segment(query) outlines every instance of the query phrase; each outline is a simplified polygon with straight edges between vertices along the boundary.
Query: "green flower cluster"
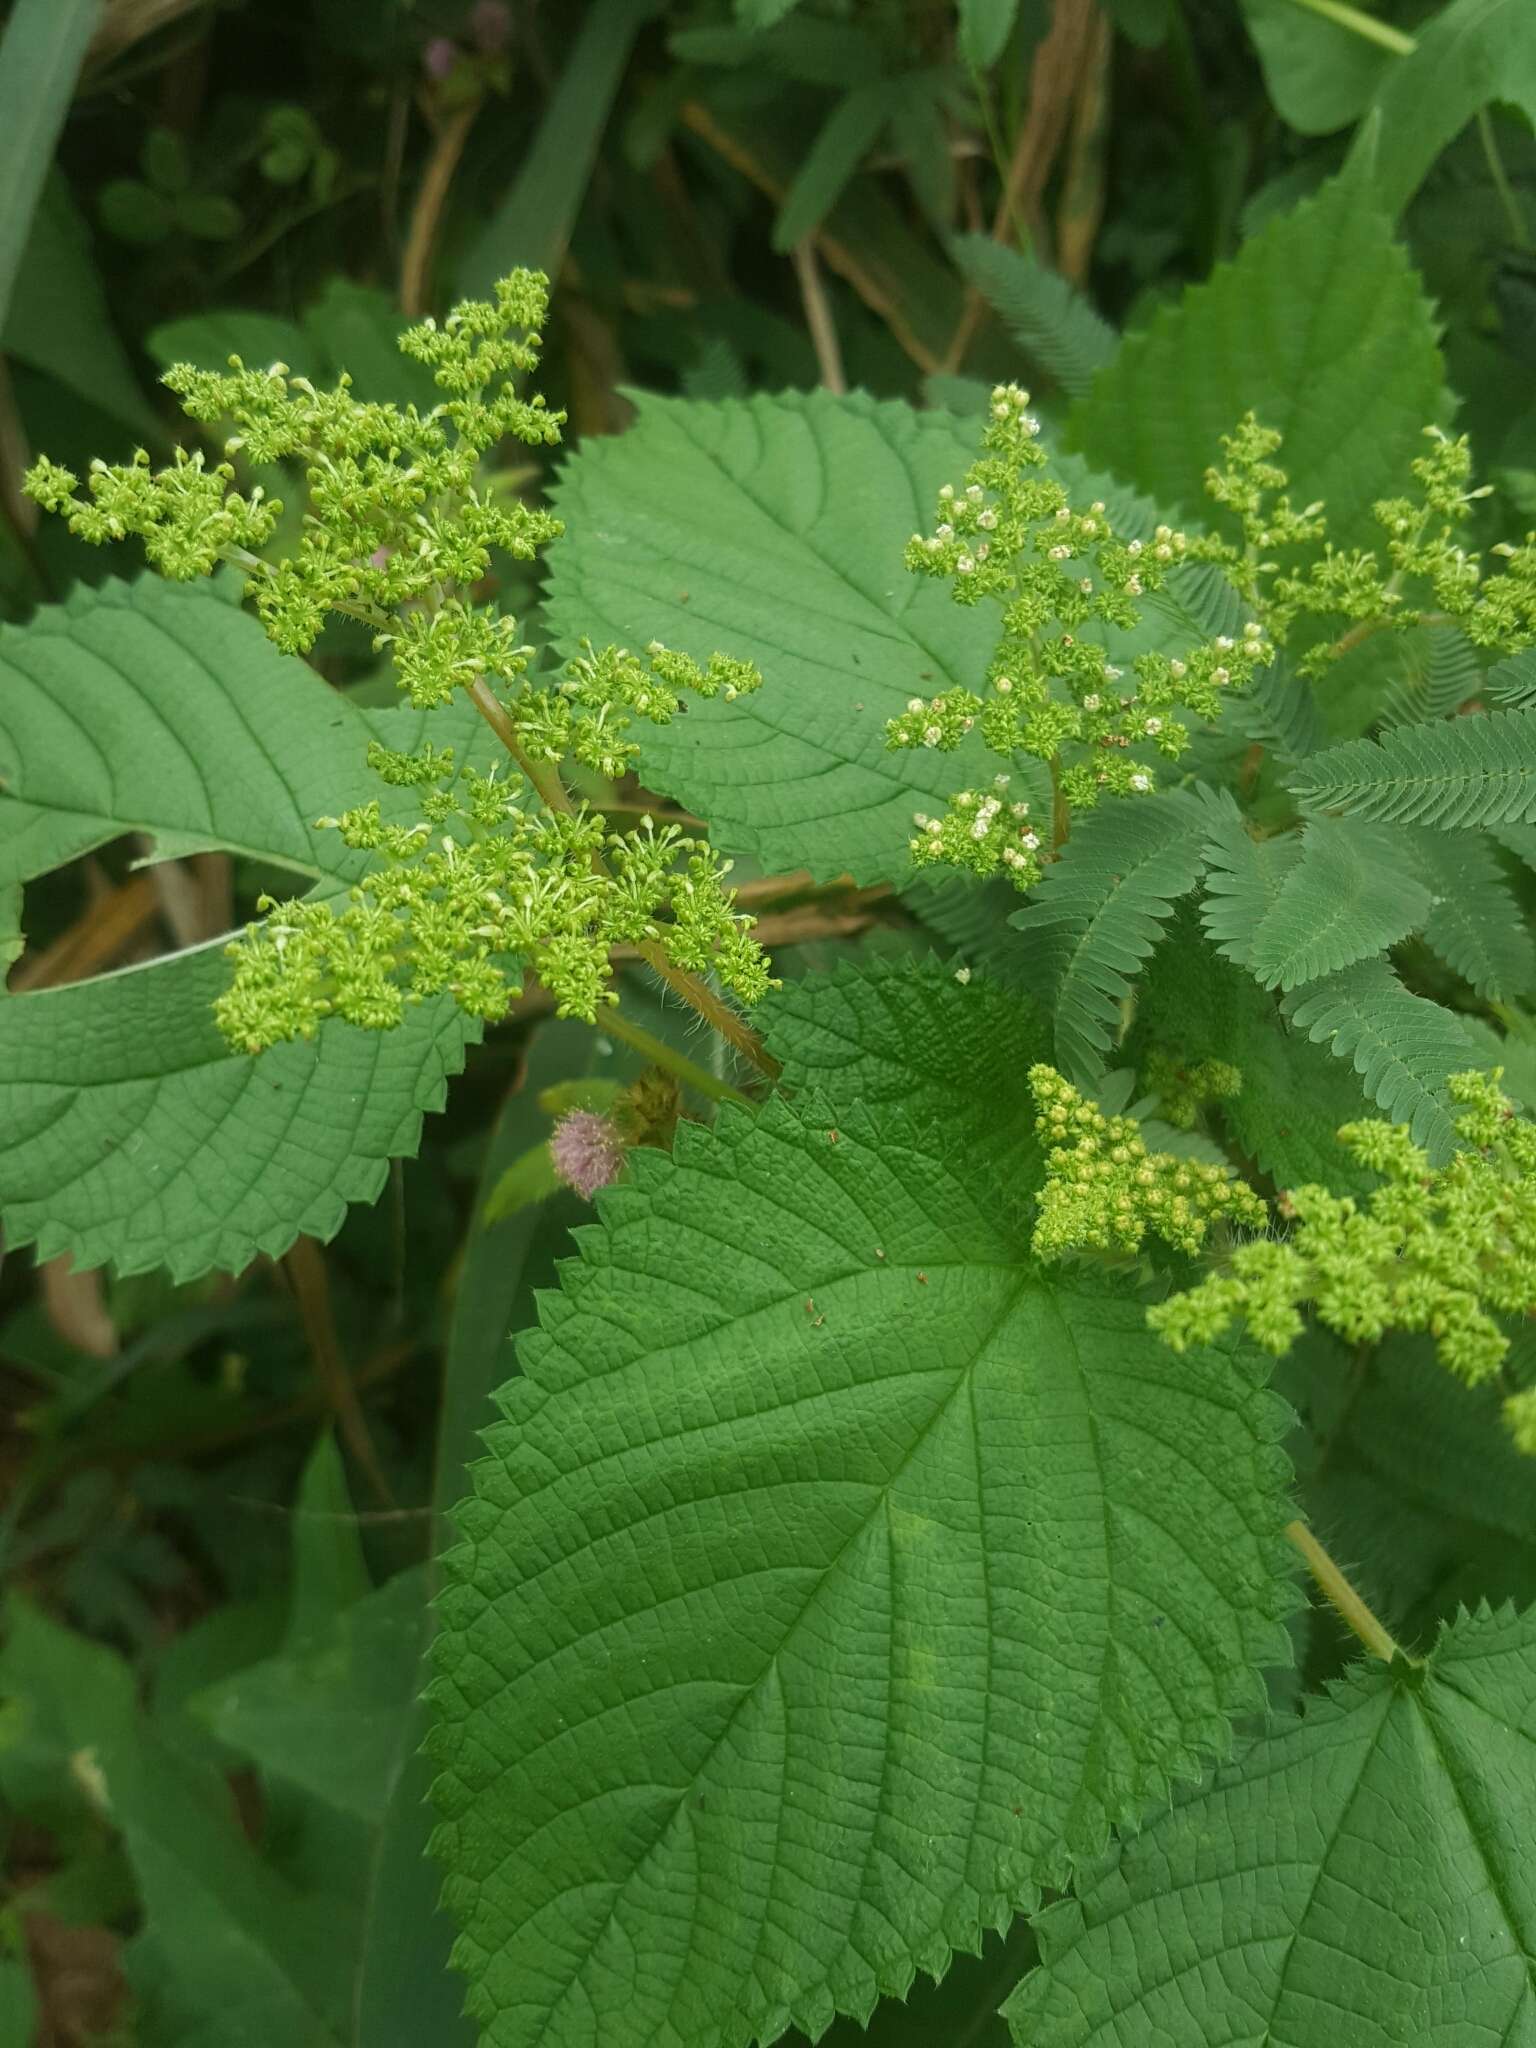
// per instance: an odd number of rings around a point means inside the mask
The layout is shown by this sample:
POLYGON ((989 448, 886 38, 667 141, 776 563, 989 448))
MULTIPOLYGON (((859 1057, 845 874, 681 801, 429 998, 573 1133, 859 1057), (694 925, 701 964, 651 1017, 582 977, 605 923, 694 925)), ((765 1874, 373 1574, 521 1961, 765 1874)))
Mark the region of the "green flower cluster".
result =
POLYGON ((1238 1069, 1229 1063, 1209 1058, 1187 1065, 1166 1052, 1154 1050, 1147 1059, 1145 1076, 1148 1087, 1158 1096, 1160 1111, 1167 1123, 1186 1132, 1194 1127, 1199 1106, 1205 1102, 1231 1099, 1241 1092, 1242 1078, 1238 1069))
MULTIPOLYGON (((1350 1343, 1373 1343, 1393 1331, 1428 1331, 1447 1367, 1472 1386, 1498 1374, 1510 1343, 1496 1316, 1524 1316, 1536 1309, 1536 1124, 1520 1118, 1498 1088, 1498 1074, 1465 1073, 1451 1079, 1463 1147, 1438 1171, 1402 1128, 1377 1119, 1344 1126, 1338 1134, 1353 1156, 1383 1180, 1363 1205, 1318 1186, 1301 1186, 1282 1199, 1281 1212, 1294 1226, 1285 1242, 1266 1237, 1234 1249, 1223 1270, 1149 1311, 1149 1323, 1177 1350, 1209 1340, 1242 1317, 1256 1342, 1279 1355, 1302 1333, 1302 1306, 1350 1343)), ((1536 1454, 1536 1391, 1507 1399, 1505 1416, 1522 1450, 1536 1454)))
POLYGON ((1326 637, 1300 656, 1300 672, 1316 678, 1367 631, 1411 628, 1431 616, 1458 624, 1475 645, 1512 652, 1536 639, 1536 534, 1519 546, 1500 542, 1491 552, 1504 558, 1504 573, 1488 577, 1480 556, 1461 545, 1458 536, 1475 502, 1492 487, 1469 488, 1471 453, 1467 437, 1452 438, 1436 425, 1424 428, 1428 451, 1411 464, 1416 493, 1377 502, 1372 510, 1384 536, 1381 549, 1337 550, 1329 540, 1321 502, 1296 513, 1285 493, 1287 474, 1272 461, 1282 438, 1250 415, 1221 444, 1226 466, 1208 470, 1205 485, 1214 499, 1236 513, 1244 535, 1242 548, 1212 537, 1190 542, 1190 554, 1219 563, 1237 589, 1258 611, 1268 636, 1283 645, 1299 621, 1313 618, 1352 622, 1340 641, 1326 637), (1318 550, 1305 566, 1287 569, 1272 551, 1301 545, 1318 550), (1418 602, 1408 602, 1404 586, 1418 586, 1418 602))
POLYGON ((92 464, 86 483, 44 457, 27 475, 28 492, 91 542, 138 535, 154 568, 185 580, 237 562, 268 636, 286 653, 307 653, 332 613, 368 622, 411 704, 429 710, 466 693, 510 754, 505 775, 456 772, 451 749, 370 750, 370 765, 389 788, 420 791, 413 820, 375 800, 325 823, 372 859, 347 901, 263 902, 265 918, 230 949, 236 976, 216 1008, 224 1034, 245 1051, 311 1033, 331 1014, 373 1030, 398 1024, 407 1004, 448 990, 469 1014, 496 1019, 520 990, 518 961, 537 972, 563 1013, 594 1019, 608 992, 611 948, 632 945, 666 974, 712 974, 748 1003, 770 987, 767 966, 705 843, 648 819, 622 834, 568 796, 556 766, 566 756, 611 779, 636 762, 631 722, 669 723, 685 691, 731 699, 762 684, 755 666, 716 653, 706 666, 655 642, 642 655, 586 644, 552 688, 534 682, 517 622, 477 595, 498 553, 526 560, 562 530, 555 518, 480 483, 481 460, 506 438, 540 446, 558 442, 564 416, 516 386, 537 365, 548 280, 523 269, 500 281, 491 299, 461 303, 441 325, 430 319, 401 335, 402 352, 430 367, 445 399, 429 410, 357 401, 345 376, 328 392, 276 365, 253 370, 234 357, 226 374, 178 366, 165 379, 193 420, 234 422, 224 453, 303 469, 307 513, 294 550, 275 563, 257 553, 275 534, 281 503, 235 488, 235 467, 180 450, 158 471, 142 450, 126 465, 92 464))
POLYGON ((1267 1220, 1264 1205, 1251 1190, 1220 1167, 1149 1151, 1133 1118, 1106 1115, 1050 1067, 1040 1063, 1029 1070, 1028 1081, 1036 1106, 1036 1128, 1047 1148, 1046 1175, 1032 1241, 1036 1254, 1049 1259, 1071 1250, 1134 1252, 1149 1232, 1190 1255, 1200 1251, 1210 1228, 1220 1220, 1261 1229, 1267 1220))
MULTIPOLYGON (((1160 524, 1149 538, 1118 536, 1102 500, 1075 510, 1062 483, 1048 473, 1026 391, 1010 384, 995 388, 980 455, 958 488, 942 487, 934 532, 911 537, 904 559, 912 572, 949 579, 959 604, 995 603, 1001 611, 1003 632, 987 669, 987 694, 959 689, 912 701, 886 728, 890 746, 954 751, 975 728, 989 749, 1009 762, 1020 753, 1056 763, 1060 799, 1070 807, 1089 808, 1105 795, 1135 796, 1154 789, 1156 756, 1177 760, 1189 743, 1189 729, 1174 713, 1181 708, 1204 720, 1217 718, 1225 692, 1243 688, 1274 655, 1257 620, 1176 657, 1148 652, 1131 663, 1136 687, 1080 629, 1089 623, 1129 631, 1137 625, 1143 602, 1192 551, 1186 534, 1160 524)), ((978 808, 991 800, 969 790, 953 798, 947 819, 919 819, 911 853, 920 866, 944 860, 983 876, 1003 873, 1025 890, 1040 876, 1040 839, 1032 823, 1003 824, 1000 808, 981 830, 978 808)))

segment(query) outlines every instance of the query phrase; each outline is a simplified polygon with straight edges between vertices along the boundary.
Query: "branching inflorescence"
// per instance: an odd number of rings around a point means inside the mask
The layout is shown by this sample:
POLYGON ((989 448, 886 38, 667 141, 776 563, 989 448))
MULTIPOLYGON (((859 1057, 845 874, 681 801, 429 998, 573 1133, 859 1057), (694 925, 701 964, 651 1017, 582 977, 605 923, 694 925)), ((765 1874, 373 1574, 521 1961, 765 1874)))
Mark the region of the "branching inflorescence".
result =
MULTIPOLYGON (((887 728, 891 746, 952 751, 976 728, 988 749, 1009 763, 1020 753, 1053 763, 1059 802, 1068 810, 1092 807, 1104 796, 1137 796, 1154 790, 1157 758, 1177 760, 1191 737, 1177 710, 1214 720, 1226 692, 1246 686, 1275 651, 1257 619, 1175 657, 1150 651, 1133 658, 1134 690, 1086 626, 1132 630, 1140 620, 1143 600, 1193 553, 1185 533, 1159 524, 1148 539, 1119 537, 1103 500, 1075 510, 1063 484, 1049 473, 1026 391, 1008 384, 994 389, 982 452, 959 487, 942 487, 933 533, 911 537, 905 563, 915 573, 950 580, 958 604, 993 603, 1001 609, 1003 631, 987 669, 987 695, 960 688, 912 702, 887 728)), ((1023 891, 1037 881, 1060 831, 1006 798, 1006 773, 991 790, 959 792, 941 819, 918 813, 910 851, 918 866, 948 863, 982 876, 1005 874, 1023 891)))
POLYGON ((664 725, 679 712, 682 692, 731 698, 761 685, 753 664, 717 654, 705 665, 654 642, 643 653, 586 645, 552 688, 533 677, 516 621, 475 595, 498 552, 526 561, 561 532, 560 521, 480 482, 482 458, 508 437, 534 446, 558 443, 563 416, 515 386, 537 364, 548 280, 518 270, 480 300, 403 333, 401 350, 430 367, 446 398, 429 411, 356 400, 345 377, 329 392, 277 365, 215 373, 179 365, 165 379, 195 421, 235 423, 226 454, 302 465, 309 497, 298 544, 276 563, 259 555, 278 530, 280 502, 236 489, 234 466, 181 450, 159 471, 141 450, 128 465, 93 464, 82 496, 76 476, 44 458, 28 474, 27 490, 89 542, 139 536, 155 569, 184 581, 236 562, 270 639, 287 653, 307 653, 332 613, 369 623, 411 705, 430 711, 467 694, 511 755, 502 771, 457 767, 452 747, 369 751, 387 795, 322 821, 373 862, 347 900, 263 901, 264 918, 230 947, 236 973, 216 1009, 225 1036, 245 1051, 312 1034, 329 1014, 373 1030, 397 1024, 407 1004, 448 991, 468 1014, 495 1020, 520 991, 519 964, 533 968, 563 1013, 594 1019, 610 992, 610 950, 632 945, 723 1026, 736 1020, 696 977, 711 974, 747 1003, 770 986, 766 963, 724 882, 729 869, 702 840, 648 817, 626 832, 568 796, 557 765, 566 756, 610 778, 634 763, 633 719, 664 725), (387 791, 416 792, 413 819, 387 791))
MULTIPOLYGON (((1447 1368, 1472 1386, 1493 1379, 1507 1358, 1510 1340, 1496 1318, 1528 1316, 1536 1307, 1536 1129, 1500 1092, 1497 1076, 1468 1072, 1451 1078, 1462 1148, 1438 1170, 1403 1128, 1373 1118, 1344 1126, 1338 1136, 1355 1158, 1383 1181, 1362 1203, 1315 1185, 1300 1186, 1282 1198, 1282 1214, 1291 1227, 1285 1239, 1262 1237, 1234 1249, 1222 1270, 1148 1311, 1152 1326, 1176 1349, 1209 1341, 1241 1318, 1256 1342, 1278 1355, 1303 1333, 1302 1308, 1351 1343, 1375 1343, 1393 1331, 1428 1332, 1447 1368)), ((1514 1392, 1505 1403, 1506 1418, 1520 1448, 1536 1454, 1536 1392, 1514 1392)))

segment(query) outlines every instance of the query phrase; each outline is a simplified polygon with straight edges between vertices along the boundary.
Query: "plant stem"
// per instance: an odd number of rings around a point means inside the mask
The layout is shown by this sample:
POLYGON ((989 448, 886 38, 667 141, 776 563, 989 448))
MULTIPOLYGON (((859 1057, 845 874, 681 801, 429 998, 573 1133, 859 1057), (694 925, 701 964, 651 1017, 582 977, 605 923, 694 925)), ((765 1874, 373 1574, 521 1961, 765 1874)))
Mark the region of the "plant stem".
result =
POLYGON ((1403 1654, 1400 1647, 1348 1580, 1335 1561, 1307 1526, 1301 1520, 1294 1520, 1286 1526, 1285 1535, 1302 1557, 1324 1597, 1372 1655, 1388 1663, 1403 1654))
MULTIPOLYGON (((777 1079, 780 1064, 768 1054, 759 1035, 698 977, 672 964, 660 941, 646 941, 636 949, 666 985, 767 1078, 777 1079)), ((534 762, 522 747, 515 725, 482 676, 469 686, 469 696, 545 804, 553 811, 574 816, 577 810, 554 764, 534 762)), ((598 854, 595 863, 605 866, 598 854)))
POLYGON ((719 1102, 730 1102, 746 1107, 755 1107, 751 1099, 649 1031, 628 1019, 621 1010, 610 1009, 600 1018, 596 1028, 606 1035, 619 1039, 644 1055, 651 1063, 668 1071, 709 1099, 719 1102))
POLYGON ((1517 196, 1510 182, 1486 106, 1479 109, 1476 118, 1480 139, 1491 180, 1509 224, 1511 240, 1518 248, 1529 250, 1532 246, 1532 238, 1517 196))
POLYGON ((1413 37, 1349 4, 1344 0, 1292 0, 1295 4, 1375 44, 1395 55, 1406 56, 1412 55, 1417 46, 1413 37))

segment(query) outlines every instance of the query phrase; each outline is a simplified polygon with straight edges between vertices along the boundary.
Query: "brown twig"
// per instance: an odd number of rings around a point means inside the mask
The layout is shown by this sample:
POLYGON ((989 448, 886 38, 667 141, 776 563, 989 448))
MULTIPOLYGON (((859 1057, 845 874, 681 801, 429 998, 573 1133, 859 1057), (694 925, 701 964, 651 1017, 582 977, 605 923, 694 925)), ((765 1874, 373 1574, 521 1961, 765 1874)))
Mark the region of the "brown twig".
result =
POLYGON ((1113 33, 1108 17, 1095 8, 1078 81, 1056 224, 1056 259, 1059 272, 1080 289, 1087 283, 1093 247, 1103 214, 1105 198, 1105 150, 1108 131, 1113 33))
MULTIPOLYGON (((819 257, 849 284, 869 308, 884 321, 899 346, 920 369, 929 374, 942 368, 941 359, 914 331, 903 308, 854 249, 823 226, 814 236, 819 257)), ((784 197, 784 185, 768 173, 754 155, 698 102, 687 102, 681 111, 681 121, 766 195, 777 202, 784 197)))
POLYGON ((1040 201, 1052 167, 1061 148, 1098 11, 1097 0, 1056 0, 1051 27, 1036 49, 1032 65, 1027 116, 1020 130, 994 219, 994 239, 1007 241, 1014 223, 1023 219, 1037 245, 1043 240, 1040 201))
POLYGON ((22 958, 11 974, 9 986, 13 994, 60 986, 82 979, 115 962, 157 915, 158 902, 154 885, 148 873, 141 873, 98 895, 68 929, 44 951, 22 958))
POLYGON ((399 295, 402 311, 414 319, 422 316, 430 307, 429 287, 432 259, 444 206, 471 128, 484 102, 477 96, 450 110, 438 129, 414 202, 401 268, 399 295))
POLYGON ((836 329, 816 254, 814 237, 808 236, 795 244, 791 254, 798 282, 807 325, 815 352, 822 385, 835 395, 845 395, 848 388, 836 329))
POLYGON ((332 1311, 328 1275, 321 1249, 313 1238, 300 1236, 280 1264, 293 1293, 317 1375, 340 1433, 384 1507, 397 1506, 378 1456, 356 1388, 343 1354, 332 1311))

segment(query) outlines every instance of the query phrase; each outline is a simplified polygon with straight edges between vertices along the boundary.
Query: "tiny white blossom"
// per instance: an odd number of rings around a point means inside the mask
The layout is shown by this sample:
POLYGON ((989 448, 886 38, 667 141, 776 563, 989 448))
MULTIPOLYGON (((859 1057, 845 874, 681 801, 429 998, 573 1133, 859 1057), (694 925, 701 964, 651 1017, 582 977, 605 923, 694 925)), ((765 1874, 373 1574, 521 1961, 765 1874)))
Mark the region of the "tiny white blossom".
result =
POLYGON ((1226 685, 1230 680, 1230 672, 1225 666, 1218 666, 1212 672, 1212 681, 1219 685, 1226 685))
POLYGON ((908 700, 907 708, 909 712, 919 712, 925 709, 925 701, 919 697, 913 697, 908 700))
POLYGON ((1187 673, 1186 665, 1181 659, 1175 658, 1170 661, 1170 672, 1174 678, 1180 679, 1187 673))
POLYGON ((930 725, 924 729, 922 737, 924 745, 931 748, 938 745, 942 737, 942 732, 940 727, 936 725, 930 725))
POLYGON ((1146 773, 1135 773, 1130 779, 1130 787, 1139 793, 1145 793, 1151 789, 1151 779, 1146 773))
POLYGON ((955 970, 954 980, 962 986, 968 985, 972 977, 972 969, 966 965, 955 970))
POLYGON ((1102 700, 1098 693, 1088 693, 1083 700, 1083 708, 1088 711, 1094 712, 1100 709, 1102 700))
POLYGON ((956 565, 957 572, 962 575, 968 575, 974 572, 976 564, 971 556, 962 554, 957 560, 956 565))
POLYGON ((1150 716, 1144 723, 1144 730, 1147 735, 1154 736, 1160 733, 1162 729, 1162 722, 1160 718, 1150 716))

